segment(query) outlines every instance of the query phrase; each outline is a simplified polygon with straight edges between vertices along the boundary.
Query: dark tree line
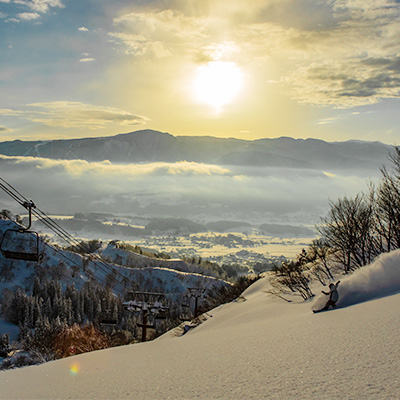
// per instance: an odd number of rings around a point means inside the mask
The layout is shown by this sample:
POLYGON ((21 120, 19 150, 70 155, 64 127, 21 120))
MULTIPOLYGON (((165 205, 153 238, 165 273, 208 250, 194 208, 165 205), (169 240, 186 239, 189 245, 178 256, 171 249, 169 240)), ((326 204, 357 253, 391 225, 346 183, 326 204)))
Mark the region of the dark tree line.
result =
POLYGON ((19 288, 13 293, 9 292, 3 295, 2 302, 3 317, 8 321, 19 326, 20 330, 20 339, 22 340, 33 331, 35 332, 45 326, 57 330, 62 327, 90 323, 100 327, 104 318, 117 320, 116 330, 127 330, 134 334, 136 333, 136 320, 131 316, 124 313, 121 299, 113 294, 109 289, 87 283, 80 291, 73 285, 68 285, 64 290, 59 282, 54 280, 42 281, 36 278, 33 285, 32 294, 28 294, 19 288))

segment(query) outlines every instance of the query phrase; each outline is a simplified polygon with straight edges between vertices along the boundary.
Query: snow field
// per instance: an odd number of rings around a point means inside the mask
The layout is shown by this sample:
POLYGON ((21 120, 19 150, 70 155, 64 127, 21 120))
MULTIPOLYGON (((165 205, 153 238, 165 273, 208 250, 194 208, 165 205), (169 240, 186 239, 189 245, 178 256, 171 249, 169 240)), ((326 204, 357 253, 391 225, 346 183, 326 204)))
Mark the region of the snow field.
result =
POLYGON ((208 320, 182 337, 177 337, 172 330, 155 341, 94 352, 30 367, 0 373, 0 399, 62 399, 66 398, 83 399, 336 399, 400 399, 400 350, 398 338, 400 323, 398 312, 400 305, 400 294, 394 295, 315 315, 310 311, 310 302, 294 302, 290 304, 266 294, 268 283, 266 279, 260 279, 244 293, 246 300, 223 305, 210 312, 208 320))

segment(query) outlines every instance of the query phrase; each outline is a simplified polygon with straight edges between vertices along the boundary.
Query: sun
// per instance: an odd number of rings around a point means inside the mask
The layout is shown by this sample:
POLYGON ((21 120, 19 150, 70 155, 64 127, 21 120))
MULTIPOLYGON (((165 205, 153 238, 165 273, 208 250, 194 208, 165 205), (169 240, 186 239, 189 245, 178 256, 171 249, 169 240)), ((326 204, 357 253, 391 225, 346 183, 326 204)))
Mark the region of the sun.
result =
POLYGON ((198 102, 211 106, 216 111, 220 111, 222 107, 232 102, 240 92, 243 84, 243 73, 237 64, 233 62, 221 61, 212 61, 200 66, 197 69, 193 87, 195 98, 198 102))

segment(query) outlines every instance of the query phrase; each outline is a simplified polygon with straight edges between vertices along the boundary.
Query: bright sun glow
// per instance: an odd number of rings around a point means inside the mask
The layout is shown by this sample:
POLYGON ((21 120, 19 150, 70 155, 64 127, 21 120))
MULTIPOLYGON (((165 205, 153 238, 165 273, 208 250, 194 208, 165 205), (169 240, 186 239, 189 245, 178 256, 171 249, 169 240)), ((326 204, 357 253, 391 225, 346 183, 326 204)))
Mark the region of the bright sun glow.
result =
POLYGON ((232 102, 239 92, 243 83, 243 74, 240 68, 233 62, 217 61, 213 61, 199 67, 198 67, 194 85, 194 93, 197 101, 204 103, 212 107, 217 111, 218 111, 224 106, 232 102))

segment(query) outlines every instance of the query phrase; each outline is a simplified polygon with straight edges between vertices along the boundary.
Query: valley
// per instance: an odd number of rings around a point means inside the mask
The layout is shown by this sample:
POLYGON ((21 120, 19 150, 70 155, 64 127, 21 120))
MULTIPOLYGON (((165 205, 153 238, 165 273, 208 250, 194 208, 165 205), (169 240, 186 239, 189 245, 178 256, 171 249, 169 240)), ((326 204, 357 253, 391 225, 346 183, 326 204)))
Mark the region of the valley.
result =
MULTIPOLYGON (((162 253, 173 259, 186 259, 191 261, 202 259, 223 265, 230 264, 238 265, 248 271, 262 272, 269 269, 273 264, 294 258, 316 237, 317 233, 313 227, 298 226, 281 224, 263 224, 259 226, 247 222, 233 221, 215 221, 204 224, 181 218, 162 218, 119 216, 96 213, 83 214, 79 212, 73 216, 52 216, 53 220, 80 240, 120 241, 132 246, 138 246, 144 251, 152 253, 162 253)), ((44 234, 51 235, 51 231, 45 229, 42 224, 36 222, 34 227, 44 234)), ((52 240, 58 241, 55 236, 52 240)))

